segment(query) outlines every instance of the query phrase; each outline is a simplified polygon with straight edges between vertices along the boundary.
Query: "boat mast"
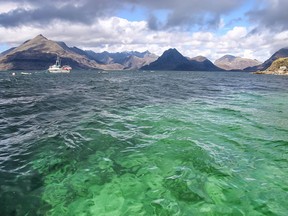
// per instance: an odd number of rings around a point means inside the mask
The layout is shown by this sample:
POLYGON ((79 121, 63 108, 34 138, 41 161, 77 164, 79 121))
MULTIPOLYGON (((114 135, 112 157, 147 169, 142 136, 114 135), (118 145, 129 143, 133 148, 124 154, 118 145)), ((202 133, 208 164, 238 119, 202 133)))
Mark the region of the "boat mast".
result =
POLYGON ((61 65, 61 61, 59 56, 57 54, 56 66, 60 67, 61 65))

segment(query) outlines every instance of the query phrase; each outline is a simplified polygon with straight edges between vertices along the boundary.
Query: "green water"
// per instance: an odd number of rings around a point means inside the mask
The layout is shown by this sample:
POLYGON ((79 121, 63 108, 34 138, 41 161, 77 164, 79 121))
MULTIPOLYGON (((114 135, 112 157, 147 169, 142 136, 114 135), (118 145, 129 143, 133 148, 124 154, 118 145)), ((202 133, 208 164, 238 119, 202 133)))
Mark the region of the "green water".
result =
MULTIPOLYGON (((26 110, 18 119, 24 123, 18 124, 19 132, 17 141, 8 135, 16 131, 3 134, 2 144, 7 150, 9 143, 15 147, 11 151, 25 146, 24 150, 16 153, 14 158, 5 158, 1 164, 2 194, 1 201, 5 203, 4 212, 8 215, 105 215, 162 215, 210 215, 288 215, 288 93, 285 88, 288 80, 272 76, 259 77, 251 74, 222 73, 211 80, 212 73, 184 73, 179 76, 172 73, 140 74, 135 75, 131 71, 106 75, 85 74, 81 81, 77 75, 72 75, 63 88, 58 86, 62 77, 49 77, 59 91, 51 100, 52 91, 49 86, 49 93, 28 93, 39 97, 36 114, 26 110), (48 111, 40 106, 44 101, 59 103, 56 108, 48 111), (3 175, 10 170, 13 175, 8 178, 3 175), (20 129, 29 124, 27 131, 20 129), (19 167, 16 158, 22 162, 19 167), (70 85, 78 86, 77 91, 70 85)), ((31 108, 32 103, 21 103, 31 108)), ((2 129, 9 126, 2 123, 2 129)), ((3 149, 1 153, 2 159, 5 153, 3 149)), ((29 78, 30 83, 35 81, 29 78)))

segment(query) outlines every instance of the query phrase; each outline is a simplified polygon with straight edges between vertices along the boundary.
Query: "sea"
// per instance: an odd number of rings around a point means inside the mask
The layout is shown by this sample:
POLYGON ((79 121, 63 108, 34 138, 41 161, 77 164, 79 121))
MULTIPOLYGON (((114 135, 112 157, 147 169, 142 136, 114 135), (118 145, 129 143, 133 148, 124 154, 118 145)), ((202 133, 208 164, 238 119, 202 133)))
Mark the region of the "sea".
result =
POLYGON ((288 216, 288 76, 259 75, 243 72, 123 71, 73 71, 69 74, 52 74, 42 71, 0 72, 0 216, 32 216, 36 215, 71 216, 199 216, 221 216, 225 215, 240 216, 288 216))

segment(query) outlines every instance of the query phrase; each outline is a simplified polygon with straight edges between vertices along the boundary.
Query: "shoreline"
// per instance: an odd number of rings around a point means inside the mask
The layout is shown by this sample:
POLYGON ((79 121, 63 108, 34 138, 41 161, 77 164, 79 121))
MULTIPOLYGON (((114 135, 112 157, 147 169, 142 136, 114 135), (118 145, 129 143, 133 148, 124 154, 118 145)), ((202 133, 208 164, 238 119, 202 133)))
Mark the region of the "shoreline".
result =
POLYGON ((260 74, 275 75, 285 75, 283 76, 287 75, 286 76, 288 75, 288 71, 255 71, 257 72, 252 72, 252 74, 260 74))

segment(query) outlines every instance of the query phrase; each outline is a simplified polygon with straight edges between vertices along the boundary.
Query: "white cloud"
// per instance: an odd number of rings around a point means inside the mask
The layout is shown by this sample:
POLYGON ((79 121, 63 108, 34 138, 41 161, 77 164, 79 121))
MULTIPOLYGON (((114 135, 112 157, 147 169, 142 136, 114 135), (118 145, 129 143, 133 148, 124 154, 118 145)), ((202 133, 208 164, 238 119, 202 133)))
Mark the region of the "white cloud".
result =
POLYGON ((148 50, 160 56, 166 50, 170 48, 176 48, 184 55, 190 57, 194 57, 198 55, 203 55, 213 61, 221 57, 226 54, 230 54, 243 57, 254 58, 263 61, 269 58, 278 49, 287 46, 288 38, 288 31, 286 31, 274 34, 267 30, 260 33, 249 34, 247 27, 237 26, 232 29, 223 35, 218 35, 215 33, 207 31, 200 31, 192 33, 187 31, 154 31, 149 29, 146 21, 129 21, 125 19, 117 17, 101 18, 91 25, 76 24, 60 21, 56 21, 52 24, 48 25, 43 28, 39 26, 25 26, 10 28, 0 27, 1 42, 10 46, 18 46, 26 40, 34 37, 40 33, 52 40, 66 42, 68 46, 76 46, 83 49, 90 49, 96 52, 108 51, 111 52, 118 52, 130 50, 141 51, 148 50))
POLYGON ((0 2, 0 14, 7 13, 17 9, 23 9, 28 10, 35 9, 35 7, 31 4, 30 4, 27 2, 15 2, 9 1, 11 2, 7 1, 9 2, 0 2))
POLYGON ((235 26, 232 30, 228 31, 225 36, 225 39, 230 40, 238 40, 247 35, 247 28, 245 27, 239 26, 235 26))
POLYGON ((17 4, 12 2, 0 2, 0 13, 6 13, 12 10, 17 8, 17 4))
POLYGON ((288 30, 275 34, 274 39, 278 41, 286 41, 287 43, 288 39, 288 30))

